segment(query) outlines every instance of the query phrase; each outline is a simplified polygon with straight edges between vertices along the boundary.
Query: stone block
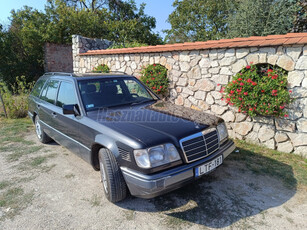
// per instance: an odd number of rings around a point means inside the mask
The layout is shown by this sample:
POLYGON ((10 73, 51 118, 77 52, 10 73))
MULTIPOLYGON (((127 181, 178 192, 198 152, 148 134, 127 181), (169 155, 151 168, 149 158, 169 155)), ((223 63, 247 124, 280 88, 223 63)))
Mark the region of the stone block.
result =
POLYGON ((298 120, 297 123, 297 128, 299 132, 302 132, 307 133, 307 118, 302 118, 298 120))
POLYGON ((188 99, 193 105, 197 105, 198 104, 198 100, 196 100, 193 96, 189 96, 188 99))
POLYGON ((281 152, 290 153, 292 152, 294 148, 293 147, 292 143, 289 141, 285 141, 287 142, 279 143, 277 145, 277 150, 281 152))
POLYGON ((183 91, 181 91, 185 94, 190 95, 194 95, 194 92, 188 88, 187 87, 183 88, 183 91))
POLYGON ((258 137, 258 133, 253 131, 251 132, 247 135, 246 134, 245 139, 248 140, 246 141, 254 144, 258 144, 260 143, 258 137))
POLYGON ((233 75, 233 72, 231 71, 230 70, 228 67, 222 67, 220 71, 220 74, 225 75, 233 75))
POLYGON ((258 136, 259 140, 262 142, 268 141, 269 140, 274 137, 275 133, 275 131, 274 126, 264 125, 259 129, 258 136))
POLYGON ((257 116, 253 118, 253 121, 258 123, 262 123, 272 125, 274 125, 274 121, 272 117, 257 116))
POLYGON ((177 82, 176 85, 181 86, 187 86, 187 78, 180 77, 177 82))
POLYGON ((294 132, 295 130, 295 122, 294 122, 287 120, 279 118, 277 118, 275 123, 276 125, 276 129, 282 131, 294 132))
POLYGON ((209 68, 211 66, 210 61, 210 59, 206 58, 202 58, 199 63, 199 66, 202 68, 209 68))
POLYGON ((179 60, 182 62, 190 62, 190 57, 188 53, 190 52, 187 51, 182 51, 179 55, 179 60))
POLYGON ((206 98, 206 103, 210 105, 214 104, 214 99, 210 93, 209 93, 206 98))
POLYGON ((268 55, 268 59, 267 62, 272 65, 276 65, 277 60, 279 56, 277 55, 268 55))
POLYGON ((252 129, 253 127, 253 123, 251 122, 241 122, 239 123, 232 123, 231 125, 234 131, 239 134, 243 136, 247 135, 252 129))
POLYGON ((234 74, 238 72, 242 69, 247 65, 247 62, 243 59, 240 60, 236 62, 232 65, 232 71, 234 74))
POLYGON ((235 117, 232 111, 228 111, 222 115, 223 120, 226 122, 233 122, 235 119, 235 117))
POLYGON ((229 81, 229 76, 227 75, 213 75, 211 79, 213 79, 211 80, 217 84, 221 84, 224 85, 228 83, 229 81))
MULTIPOLYGON (((290 71, 294 70, 295 64, 295 63, 292 58, 286 55, 281 55, 283 56, 280 56, 277 62, 277 65, 284 69, 288 71, 290 71)), ((307 69, 307 64, 306 67, 307 69)))
POLYGON ((302 82, 302 81, 304 78, 304 73, 301 71, 292 71, 288 73, 288 83, 290 88, 292 88, 296 86, 300 86, 302 82))
POLYGON ((295 69, 300 70, 307 70, 307 56, 301 56, 298 60, 295 66, 295 69))
POLYGON ((245 120, 247 116, 246 114, 238 113, 236 113, 236 122, 240 122, 245 120))
POLYGON ((222 98, 222 94, 221 93, 216 91, 212 91, 211 94, 214 98, 216 100, 221 99, 222 98))
POLYGON ((181 62, 179 63, 180 69, 181 71, 185 72, 189 71, 191 67, 190 66, 188 62, 181 62))
POLYGON ((237 49, 236 52, 236 57, 239 59, 244 57, 248 55, 249 51, 249 49, 245 48, 240 48, 242 49, 237 49))
POLYGON ((252 64, 258 64, 259 62, 259 55, 256 53, 252 54, 249 54, 246 58, 248 64, 254 63, 252 64))
POLYGON ((275 137, 275 141, 278 143, 284 142, 288 140, 289 139, 287 134, 282 132, 276 132, 275 137))
POLYGON ((300 146, 296 148, 295 149, 294 153, 297 154, 301 155, 302 157, 307 158, 307 146, 300 146))
POLYGON ((199 81, 198 79, 194 87, 196 91, 197 90, 202 90, 207 92, 210 91, 214 90, 215 86, 214 84, 211 80, 207 79, 200 79, 199 81))
POLYGON ((236 61, 236 57, 224 57, 223 59, 219 61, 220 65, 223 66, 228 66, 232 64, 236 61))
POLYGON ((201 79, 201 71, 199 66, 197 66, 199 65, 195 66, 187 73, 187 77, 191 79, 191 78, 196 79, 201 79))
POLYGON ((225 57, 228 57, 235 56, 235 49, 227 49, 225 53, 225 57))
POLYGON ((302 51, 302 47, 287 47, 286 50, 287 55, 291 57, 294 61, 297 61, 302 51))
POLYGON ((263 145, 270 149, 275 149, 275 143, 274 139, 270 139, 270 140, 263 142, 262 143, 263 145))
POLYGON ((198 91, 194 93, 196 94, 194 96, 196 99, 203 100, 206 98, 206 92, 202 91, 198 91))
POLYGON ((209 73, 214 74, 218 74, 220 70, 220 67, 214 67, 216 68, 211 68, 209 69, 209 73))
POLYGON ((263 47, 259 49, 259 52, 263 53, 274 54, 276 53, 276 49, 271 47, 263 47))
POLYGON ((302 146, 306 146, 307 144, 307 134, 299 133, 288 133, 288 135, 294 147, 302 146))
POLYGON ((227 107, 223 107, 218 105, 213 105, 211 106, 211 110, 214 114, 218 115, 222 115, 227 109, 227 107))
POLYGON ((209 105, 205 102, 201 100, 202 101, 199 101, 198 105, 201 109, 205 111, 209 109, 209 105))

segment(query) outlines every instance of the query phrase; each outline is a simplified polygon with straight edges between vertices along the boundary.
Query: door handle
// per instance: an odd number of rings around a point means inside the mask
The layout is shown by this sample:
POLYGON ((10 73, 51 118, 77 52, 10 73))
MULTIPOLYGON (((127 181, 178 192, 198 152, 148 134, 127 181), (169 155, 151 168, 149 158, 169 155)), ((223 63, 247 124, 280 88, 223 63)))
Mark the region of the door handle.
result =
POLYGON ((52 116, 54 119, 57 115, 55 112, 52 112, 52 116))

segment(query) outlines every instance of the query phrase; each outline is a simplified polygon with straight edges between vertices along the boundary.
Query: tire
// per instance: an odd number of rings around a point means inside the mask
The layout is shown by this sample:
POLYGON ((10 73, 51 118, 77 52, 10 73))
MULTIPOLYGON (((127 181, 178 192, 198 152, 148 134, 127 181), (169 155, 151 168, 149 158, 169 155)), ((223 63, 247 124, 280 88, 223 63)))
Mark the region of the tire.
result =
POLYGON ((118 165, 114 156, 110 150, 103 148, 99 150, 99 160, 101 179, 104 191, 106 197, 110 202, 115 203, 120 201, 126 198, 127 194, 127 187, 121 171, 118 165))
POLYGON ((36 135, 38 139, 40 142, 45 144, 50 142, 52 139, 42 130, 40 120, 38 116, 39 115, 36 115, 34 120, 36 135))

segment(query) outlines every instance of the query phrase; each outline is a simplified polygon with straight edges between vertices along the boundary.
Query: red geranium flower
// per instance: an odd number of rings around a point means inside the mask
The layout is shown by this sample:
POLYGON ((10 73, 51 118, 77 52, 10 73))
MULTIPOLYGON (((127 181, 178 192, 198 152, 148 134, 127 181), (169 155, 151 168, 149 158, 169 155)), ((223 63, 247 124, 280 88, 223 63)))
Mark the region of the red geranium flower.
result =
POLYGON ((242 81, 242 78, 238 78, 238 81, 242 81))
POLYGON ((153 85, 152 89, 156 89, 155 85, 154 87, 153 85))
POLYGON ((284 117, 289 117, 289 115, 287 114, 285 114, 284 117))
POLYGON ((244 96, 245 94, 247 97, 248 93, 249 92, 244 92, 244 96))
POLYGON ((247 64, 246 69, 250 69, 252 67, 248 65, 247 64))
POLYGON ((245 84, 241 82, 240 85, 243 86, 245 84))
POLYGON ((268 69, 267 72, 273 72, 273 70, 272 69, 268 69))

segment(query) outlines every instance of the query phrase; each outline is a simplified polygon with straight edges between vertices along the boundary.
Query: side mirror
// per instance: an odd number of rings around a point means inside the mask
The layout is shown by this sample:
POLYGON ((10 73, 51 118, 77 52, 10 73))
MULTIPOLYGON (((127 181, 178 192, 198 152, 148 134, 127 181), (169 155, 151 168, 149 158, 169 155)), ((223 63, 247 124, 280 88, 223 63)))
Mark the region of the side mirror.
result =
POLYGON ((79 116, 80 114, 79 108, 77 104, 71 104, 69 105, 63 105, 63 114, 66 115, 72 115, 79 116))

